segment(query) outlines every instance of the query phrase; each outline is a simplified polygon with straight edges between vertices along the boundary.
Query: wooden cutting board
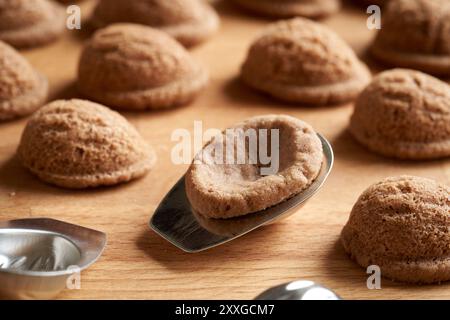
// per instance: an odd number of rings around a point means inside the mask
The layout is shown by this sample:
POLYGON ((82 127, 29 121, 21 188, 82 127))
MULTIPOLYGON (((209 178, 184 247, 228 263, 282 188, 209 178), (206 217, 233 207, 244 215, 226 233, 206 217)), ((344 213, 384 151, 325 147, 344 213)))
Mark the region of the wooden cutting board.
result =
MULTIPOLYGON (((191 51, 193 55, 210 69, 212 79, 209 87, 194 104, 168 111, 124 114, 157 150, 158 162, 154 170, 143 179, 117 187, 83 191, 73 191, 56 188, 42 183, 20 167, 14 156, 26 119, 0 124, 0 220, 34 217, 51 217, 103 231, 108 234, 108 245, 101 259, 89 269, 82 273, 80 290, 66 290, 58 298, 67 299, 251 299, 268 287, 297 279, 310 279, 330 287, 346 299, 382 298, 387 299, 414 298, 450 298, 450 284, 430 286, 406 286, 383 280, 381 290, 367 290, 365 271, 348 259, 338 242, 340 232, 357 197, 369 185, 387 176, 409 174, 432 178, 450 184, 450 160, 419 162, 404 162, 391 160, 374 155, 355 143, 345 130, 353 106, 310 108, 298 106, 288 106, 260 95, 241 84, 236 77, 250 43, 269 21, 245 15, 223 1, 216 4, 222 18, 221 31, 210 41, 191 51), (171 141, 171 132, 178 127, 193 131, 193 120, 202 120, 204 128, 224 128, 245 118, 268 113, 284 113, 300 118, 310 123, 332 143, 336 156, 335 168, 325 186, 308 204, 287 220, 258 230, 235 241, 202 253, 192 254, 184 253, 148 229, 148 222, 161 198, 187 169, 187 165, 173 165, 170 160, 170 152, 175 143, 171 141)), ((74 85, 78 57, 84 40, 89 36, 88 32, 67 31, 63 38, 52 45, 22 52, 34 66, 49 77, 51 86, 51 99, 77 97, 74 85)), ((322 22, 336 30, 361 56, 375 33, 366 28, 366 16, 363 9, 349 6, 337 15, 322 22)), ((87 1, 82 6, 84 17, 88 16, 92 2, 87 1)))

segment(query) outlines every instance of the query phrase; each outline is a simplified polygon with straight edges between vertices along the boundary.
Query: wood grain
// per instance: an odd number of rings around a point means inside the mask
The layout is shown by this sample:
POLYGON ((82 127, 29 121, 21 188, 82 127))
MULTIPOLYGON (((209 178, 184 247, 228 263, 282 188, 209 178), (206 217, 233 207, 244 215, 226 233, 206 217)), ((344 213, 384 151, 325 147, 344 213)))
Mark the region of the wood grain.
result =
MULTIPOLYGON (((220 33, 209 42, 193 50, 192 54, 210 68, 212 79, 207 91, 192 105, 168 111, 124 114, 157 150, 158 160, 156 168, 146 177, 130 184, 96 190, 74 191, 59 189, 40 182, 19 166, 14 156, 26 119, 0 124, 0 220, 31 217, 50 217, 105 231, 108 236, 108 245, 101 259, 82 275, 82 290, 64 291, 59 298, 65 299, 241 299, 251 299, 268 287, 296 279, 310 279, 331 287, 345 299, 383 298, 387 299, 414 298, 450 298, 450 284, 431 286, 406 286, 383 280, 381 290, 367 290, 365 271, 349 260, 338 243, 339 235, 353 204, 364 189, 378 180, 390 175, 411 174, 433 178, 445 183, 450 183, 450 164, 448 160, 423 162, 403 162, 386 159, 370 153, 355 143, 346 131, 351 105, 333 107, 311 108, 285 105, 267 98, 241 85, 236 77, 250 43, 269 21, 243 15, 227 4, 220 2, 216 5, 223 19, 220 33), (336 163, 330 178, 320 193, 296 214, 287 220, 256 231, 235 241, 202 253, 188 254, 182 252, 148 229, 148 221, 162 197, 185 171, 187 165, 173 165, 170 160, 170 151, 174 144, 170 138, 172 131, 177 128, 192 130, 194 120, 202 120, 204 127, 222 128, 248 117, 268 113, 283 113, 293 115, 310 123, 333 143, 336 156, 336 163)), ((70 31, 59 41, 49 46, 23 52, 33 65, 49 77, 52 89, 51 99, 77 97, 74 86, 77 62, 82 43, 90 33, 85 28, 80 32, 70 31)), ((357 8, 345 8, 343 12, 323 22, 337 31, 362 56, 374 33, 366 28, 364 11, 357 8)), ((88 2, 83 5, 83 12, 86 17, 92 3, 88 2)))

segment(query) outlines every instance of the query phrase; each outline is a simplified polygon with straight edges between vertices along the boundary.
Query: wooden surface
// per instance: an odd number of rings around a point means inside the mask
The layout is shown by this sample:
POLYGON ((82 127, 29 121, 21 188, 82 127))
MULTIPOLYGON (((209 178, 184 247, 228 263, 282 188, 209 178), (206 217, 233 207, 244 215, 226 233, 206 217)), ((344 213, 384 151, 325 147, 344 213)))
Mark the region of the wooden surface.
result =
MULTIPOLYGON (((130 113, 124 114, 155 148, 158 156, 157 166, 149 175, 138 181, 118 187, 84 191, 73 191, 56 188, 40 182, 23 169, 13 157, 26 119, 0 124, 0 220, 33 217, 51 217, 107 232, 108 245, 101 259, 82 275, 82 290, 65 291, 58 297, 64 299, 211 299, 251 299, 267 287, 297 279, 310 279, 331 287, 345 299, 382 298, 388 299, 411 298, 450 298, 450 284, 431 286, 406 286, 383 280, 381 290, 367 290, 365 271, 348 259, 338 242, 340 232, 357 197, 369 185, 387 176, 405 174, 419 175, 450 183, 450 160, 422 162, 399 162, 376 156, 356 144, 346 132, 351 106, 312 108, 285 105, 266 98, 241 85, 236 79, 240 65, 252 40, 269 21, 240 14, 228 4, 218 3, 218 9, 222 17, 221 31, 212 40, 191 52, 211 70, 212 81, 205 93, 192 105, 164 112, 130 113), (163 196, 186 170, 187 165, 173 165, 170 160, 170 151, 174 144, 170 139, 171 133, 176 128, 193 129, 193 120, 202 120, 205 127, 223 128, 248 117, 269 113, 283 113, 295 116, 310 123, 333 144, 336 156, 335 168, 321 192, 296 214, 285 221, 258 230, 235 241, 202 253, 185 254, 148 229, 148 222, 155 208, 163 196)), ((77 61, 83 40, 88 36, 87 32, 70 31, 59 41, 49 46, 23 52, 27 58, 51 80, 51 99, 76 97, 74 86, 77 61)), ((360 8, 350 8, 323 22, 337 31, 359 54, 363 53, 373 34, 365 25, 366 16, 360 8)), ((89 2, 83 5, 84 16, 88 14, 89 2)))

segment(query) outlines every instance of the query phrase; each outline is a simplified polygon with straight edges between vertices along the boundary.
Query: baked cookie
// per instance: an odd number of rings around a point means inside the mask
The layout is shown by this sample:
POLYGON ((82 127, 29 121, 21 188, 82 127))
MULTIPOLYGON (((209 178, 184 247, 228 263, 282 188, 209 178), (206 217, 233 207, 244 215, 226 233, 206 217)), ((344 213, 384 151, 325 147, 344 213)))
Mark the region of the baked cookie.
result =
POLYGON ((156 158, 153 150, 126 119, 119 114, 101 105, 83 100, 58 100, 43 107, 31 117, 23 133, 18 150, 18 157, 23 165, 42 180, 48 183, 63 187, 76 189, 101 186, 113 185, 131 180, 145 175, 154 165, 156 158))
POLYGON ((340 0, 276 0, 278 1, 270 0, 232 0, 237 4, 243 8, 255 13, 276 18, 287 18, 299 16, 309 18, 319 18, 331 15, 339 11, 341 5, 340 0))
POLYGON ((370 5, 374 5, 383 6, 387 4, 387 3, 391 1, 392 0, 359 0, 359 1, 368 6, 370 5))
POLYGON ((386 156, 404 159, 430 159, 450 156, 450 86, 444 82, 423 73, 417 71, 402 69, 393 69, 377 75, 369 86, 361 93, 356 102, 354 111, 350 123, 350 131, 357 140, 372 151, 386 156))
POLYGON ((64 8, 59 4, 51 0, 0 0, 0 40, 4 41, 17 48, 32 47, 46 44, 55 40, 61 35, 65 28, 66 16, 64 8))
POLYGON ((335 33, 326 27, 312 21, 302 18, 295 18, 274 23, 253 43, 241 71, 241 75, 244 82, 256 89, 284 101, 301 104, 320 105, 344 103, 353 100, 369 82, 371 76, 368 69, 356 56, 350 47, 335 33))
POLYGON ((0 41, 0 121, 8 120, 24 116, 30 114, 43 105, 47 99, 48 89, 48 83, 46 78, 35 70, 18 52, 8 45, 0 41))
POLYGON ((253 118, 233 126, 211 140, 196 157, 185 175, 186 191, 187 196, 194 210, 199 213, 210 218, 228 218, 240 216, 266 209, 283 201, 299 193, 308 187, 319 174, 323 159, 323 154, 321 141, 311 126, 300 120, 286 115, 266 115, 253 118), (272 171, 264 172, 261 168, 269 166, 266 161, 264 166, 257 154, 273 154, 270 165, 279 164, 272 167, 272 171), (272 143, 272 129, 278 130, 279 138, 272 143), (235 141, 235 145, 227 144, 227 141, 235 141), (227 153, 232 154, 231 158, 226 158, 227 153), (216 156, 224 154, 223 159, 216 156))
POLYGON ((204 41, 217 31, 219 24, 219 17, 213 8, 204 0, 142 0, 138 1, 120 0, 101 0, 95 9, 91 21, 93 26, 97 28, 101 28, 113 23, 133 23, 147 25, 164 31, 186 46, 190 46, 198 44, 204 41))
POLYGON ((138 110, 167 108, 188 103, 194 99, 204 88, 208 81, 208 72, 201 65, 194 61, 188 52, 177 42, 165 33, 145 26, 133 24, 116 24, 97 31, 86 45, 80 58, 78 76, 78 86, 82 94, 91 99, 118 109, 138 110))
POLYGON ((420 70, 432 74, 442 76, 450 76, 450 1, 446 0, 391 0, 383 12, 382 21, 382 28, 377 35, 371 49, 373 56, 377 59, 392 66, 410 68, 420 70))
POLYGON ((350 217, 341 234, 341 241, 346 252, 360 265, 365 268, 372 264, 380 267, 382 276, 398 281, 414 283, 435 283, 450 280, 450 190, 449 186, 428 179, 409 176, 401 176, 386 179, 369 187, 359 198, 352 210, 350 217))

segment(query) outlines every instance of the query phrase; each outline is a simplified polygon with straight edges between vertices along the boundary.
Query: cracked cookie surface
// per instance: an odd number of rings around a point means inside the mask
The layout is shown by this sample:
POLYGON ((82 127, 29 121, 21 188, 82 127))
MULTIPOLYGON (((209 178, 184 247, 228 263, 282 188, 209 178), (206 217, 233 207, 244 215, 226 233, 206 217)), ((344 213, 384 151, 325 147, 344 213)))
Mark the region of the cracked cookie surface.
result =
POLYGON ((384 10, 382 18, 382 28, 377 35, 371 49, 372 55, 378 60, 393 66, 414 69, 439 76, 450 77, 450 2, 446 0, 391 0, 384 10))
POLYGON ((298 104, 317 105, 335 104, 348 102, 354 99, 370 80, 370 71, 357 57, 353 51, 338 35, 328 28, 317 23, 303 18, 295 18, 274 23, 253 43, 249 50, 247 58, 242 67, 241 76, 244 82, 255 89, 268 94, 280 100, 298 104))
POLYGON ((78 75, 78 86, 82 94, 91 99, 117 109, 141 110, 167 108, 188 103, 195 99, 208 83, 208 73, 205 68, 195 61, 186 49, 168 35, 156 29, 136 24, 114 24, 96 32, 85 46, 79 62, 78 75))
POLYGON ((450 156, 450 86, 446 83, 426 74, 417 71, 404 69, 392 69, 384 72, 376 76, 370 85, 361 93, 356 102, 354 111, 350 123, 350 131, 357 140, 372 151, 386 156, 407 159, 429 159, 446 157, 450 156))
POLYGON ((341 234, 341 241, 346 252, 360 265, 365 268, 371 265, 378 265, 381 270, 381 275, 394 280, 415 283, 436 283, 450 280, 450 187, 433 180, 410 176, 399 176, 385 179, 369 187, 359 198, 353 208, 348 221, 341 234))
POLYGON ((84 100, 61 100, 55 101, 43 107, 30 118, 23 133, 18 150, 18 156, 23 166, 44 181, 58 186, 75 189, 113 185, 129 181, 145 175, 154 165, 156 158, 154 151, 143 139, 133 126, 121 115, 101 105, 84 100))

